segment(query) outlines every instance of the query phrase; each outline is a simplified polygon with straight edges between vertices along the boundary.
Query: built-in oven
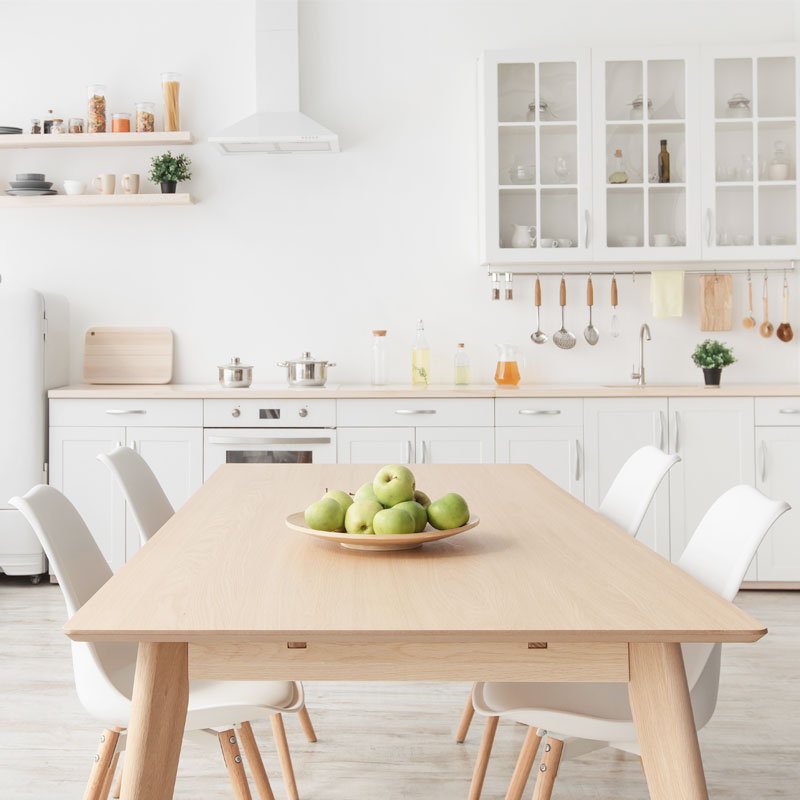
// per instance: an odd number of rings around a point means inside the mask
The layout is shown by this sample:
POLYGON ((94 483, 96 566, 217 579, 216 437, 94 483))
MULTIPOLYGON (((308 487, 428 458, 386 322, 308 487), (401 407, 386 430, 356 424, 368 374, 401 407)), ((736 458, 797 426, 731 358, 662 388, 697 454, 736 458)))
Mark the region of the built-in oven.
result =
POLYGON ((204 402, 204 478, 208 479, 219 466, 228 463, 336 463, 335 401, 326 399, 270 400, 246 399, 240 401, 211 399, 204 402))

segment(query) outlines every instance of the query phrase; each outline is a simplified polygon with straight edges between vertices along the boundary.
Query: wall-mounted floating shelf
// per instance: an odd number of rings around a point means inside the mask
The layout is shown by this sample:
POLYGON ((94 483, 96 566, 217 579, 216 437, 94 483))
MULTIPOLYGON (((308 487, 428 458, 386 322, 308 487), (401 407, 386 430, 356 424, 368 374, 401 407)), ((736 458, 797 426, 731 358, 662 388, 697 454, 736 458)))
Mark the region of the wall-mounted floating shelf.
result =
POLYGON ((195 200, 190 193, 160 194, 153 194, 77 195, 58 195, 23 197, 0 197, 0 209, 15 208, 48 208, 102 206, 179 206, 194 204, 195 200))
POLYGON ((175 131, 177 132, 114 133, 50 134, 22 134, 0 135, 0 149, 43 148, 81 147, 132 146, 172 146, 193 144, 193 137, 190 131, 175 131))

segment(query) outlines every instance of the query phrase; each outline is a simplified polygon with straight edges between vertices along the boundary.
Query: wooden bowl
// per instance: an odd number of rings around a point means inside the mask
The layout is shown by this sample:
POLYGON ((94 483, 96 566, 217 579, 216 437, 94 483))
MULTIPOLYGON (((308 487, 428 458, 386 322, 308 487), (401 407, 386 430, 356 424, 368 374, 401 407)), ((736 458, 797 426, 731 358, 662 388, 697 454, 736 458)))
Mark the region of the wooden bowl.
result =
POLYGON ((435 541, 457 535, 476 527, 480 522, 480 518, 473 515, 464 526, 447 530, 436 530, 429 526, 423 531, 419 533, 396 535, 373 535, 351 534, 344 532, 330 532, 315 530, 309 527, 305 521, 303 512, 297 512, 287 516, 285 522, 289 529, 329 541, 338 543, 345 548, 372 551, 389 551, 408 550, 418 548, 427 542, 435 541))

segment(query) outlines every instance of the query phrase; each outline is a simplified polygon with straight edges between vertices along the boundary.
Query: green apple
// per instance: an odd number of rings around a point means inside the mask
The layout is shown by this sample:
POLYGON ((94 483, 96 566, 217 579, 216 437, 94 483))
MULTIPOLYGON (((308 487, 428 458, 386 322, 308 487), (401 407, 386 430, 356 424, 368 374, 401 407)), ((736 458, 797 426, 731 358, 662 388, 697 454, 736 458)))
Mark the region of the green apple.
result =
POLYGON ((305 510, 304 515, 305 520, 309 527, 315 530, 326 531, 339 531, 344 530, 343 526, 345 517, 345 512, 340 503, 333 499, 326 497, 314 503, 313 503, 305 510))
POLYGON ((413 500, 401 503, 393 507, 394 508, 406 510, 412 517, 414 521, 414 532, 418 533, 423 531, 428 523, 426 509, 419 503, 413 500))
POLYGON ((391 507, 414 498, 415 482, 413 473, 406 467, 399 465, 389 465, 382 468, 375 477, 373 483, 373 488, 377 501, 387 507, 391 507))
POLYGON ((373 520, 377 513, 381 512, 383 509, 382 505, 376 501, 370 500, 357 500, 349 506, 346 512, 344 522, 346 531, 351 534, 371 535, 375 533, 373 526, 373 520))
POLYGON ((374 492, 372 480, 362 485, 356 492, 354 498, 355 501, 373 501, 378 502, 374 492))
POLYGON ((449 493, 431 504, 427 509, 428 520, 434 528, 441 530, 448 530, 465 525, 469 519, 470 513, 466 502, 463 497, 455 493, 449 493))
POLYGON ((422 506, 422 507, 427 509, 431 502, 430 497, 426 493, 419 490, 415 490, 414 495, 414 500, 422 506))
POLYGON ((327 498, 335 500, 343 509, 346 512, 349 506, 353 504, 354 500, 349 494, 341 490, 329 490, 323 497, 323 499, 327 498))
POLYGON ((413 533, 415 529, 414 520, 409 511, 395 507, 377 511, 373 519, 373 527, 375 534, 382 535, 392 535, 413 533))

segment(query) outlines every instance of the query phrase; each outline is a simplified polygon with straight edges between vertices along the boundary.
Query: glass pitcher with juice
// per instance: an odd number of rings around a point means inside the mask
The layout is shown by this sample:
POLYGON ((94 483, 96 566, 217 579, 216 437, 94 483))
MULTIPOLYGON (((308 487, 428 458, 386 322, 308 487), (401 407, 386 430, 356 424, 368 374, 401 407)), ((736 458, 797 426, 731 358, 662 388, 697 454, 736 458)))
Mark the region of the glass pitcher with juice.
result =
POLYGON ((519 365, 522 360, 520 350, 517 346, 509 344, 500 344, 496 346, 498 353, 498 358, 495 376, 495 382, 501 386, 516 386, 520 381, 520 372, 519 365))

